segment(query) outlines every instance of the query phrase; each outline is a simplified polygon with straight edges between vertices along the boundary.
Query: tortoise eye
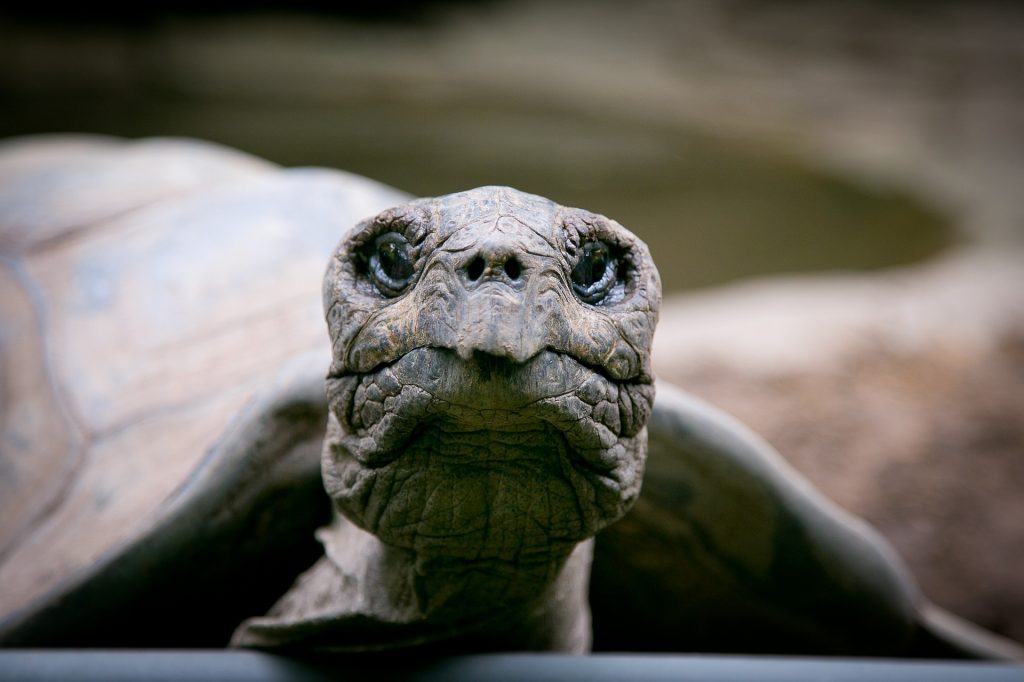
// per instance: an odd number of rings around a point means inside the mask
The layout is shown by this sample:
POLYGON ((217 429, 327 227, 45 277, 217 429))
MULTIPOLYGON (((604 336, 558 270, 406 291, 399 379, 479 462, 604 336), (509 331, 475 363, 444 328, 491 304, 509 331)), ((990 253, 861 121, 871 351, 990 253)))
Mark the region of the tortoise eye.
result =
POLYGON ((580 299, 587 303, 596 304, 604 298, 616 283, 616 263, 609 248, 603 241, 591 241, 583 244, 578 261, 574 267, 571 276, 573 288, 580 299))
POLYGON ((377 237, 374 241, 367 259, 367 272, 369 277, 379 291, 386 296, 391 297, 399 295, 410 283, 413 273, 409 242, 398 232, 388 232, 377 237))

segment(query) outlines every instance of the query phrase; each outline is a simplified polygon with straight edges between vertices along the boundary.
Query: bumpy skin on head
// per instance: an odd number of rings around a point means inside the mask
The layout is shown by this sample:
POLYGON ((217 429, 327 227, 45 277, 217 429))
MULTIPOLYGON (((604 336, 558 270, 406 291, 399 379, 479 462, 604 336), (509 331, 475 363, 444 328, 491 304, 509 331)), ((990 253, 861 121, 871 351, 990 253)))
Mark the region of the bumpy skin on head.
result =
POLYGON ((463 562, 547 563, 621 516, 638 496, 646 448, 646 425, 654 395, 650 366, 650 347, 660 300, 660 282, 645 244, 612 220, 505 187, 487 187, 434 199, 417 200, 360 224, 339 246, 328 267, 323 294, 334 355, 327 383, 330 413, 323 463, 325 486, 343 515, 389 544, 420 556, 463 562))

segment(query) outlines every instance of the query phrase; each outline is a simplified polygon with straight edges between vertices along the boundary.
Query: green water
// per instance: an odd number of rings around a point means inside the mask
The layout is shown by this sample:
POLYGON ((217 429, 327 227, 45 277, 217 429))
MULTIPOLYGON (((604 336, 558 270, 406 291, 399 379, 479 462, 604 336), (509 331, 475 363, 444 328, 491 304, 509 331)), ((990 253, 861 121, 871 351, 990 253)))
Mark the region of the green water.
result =
MULTIPOLYGON (((641 236, 651 246, 669 292, 769 273, 842 269, 873 269, 916 261, 943 250, 954 241, 954 232, 942 217, 904 195, 883 193, 802 163, 776 147, 731 137, 724 131, 690 129, 668 116, 630 116, 628 107, 613 112, 580 103, 578 94, 548 90, 528 96, 486 81, 488 64, 437 66, 422 78, 410 73, 420 53, 443 41, 428 33, 404 34, 393 28, 376 28, 395 48, 386 51, 343 24, 315 23, 319 43, 313 44, 308 21, 299 19, 301 31, 291 33, 262 25, 259 33, 227 22, 210 35, 187 27, 163 27, 151 37, 122 30, 74 29, 13 29, 5 36, 11 57, 0 65, 0 122, 0 136, 55 131, 94 132, 128 136, 185 135, 217 141, 284 164, 333 166, 366 175, 418 195, 441 194, 485 184, 509 185, 611 216, 641 236), (262 50, 267 34, 277 42, 262 50)), ((600 68, 594 67, 591 89, 602 89, 600 68)))

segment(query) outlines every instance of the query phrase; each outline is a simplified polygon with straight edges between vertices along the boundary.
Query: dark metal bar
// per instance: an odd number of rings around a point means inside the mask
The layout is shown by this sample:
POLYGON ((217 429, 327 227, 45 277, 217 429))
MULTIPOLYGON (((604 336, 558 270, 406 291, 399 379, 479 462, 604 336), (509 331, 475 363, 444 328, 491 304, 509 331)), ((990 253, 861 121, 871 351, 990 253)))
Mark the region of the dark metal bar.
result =
POLYGON ((413 664, 396 661, 396 657, 309 659, 289 658, 251 651, 0 650, 0 681, 39 682, 203 681, 294 682, 403 680, 413 682, 449 682, 529 680, 539 682, 617 682, 630 679, 640 682, 665 682, 684 679, 693 682, 753 681, 762 682, 789 682, 875 680, 899 682, 1024 682, 1024 665, 928 661, 677 655, 607 655, 575 656, 532 654, 461 656, 413 664))

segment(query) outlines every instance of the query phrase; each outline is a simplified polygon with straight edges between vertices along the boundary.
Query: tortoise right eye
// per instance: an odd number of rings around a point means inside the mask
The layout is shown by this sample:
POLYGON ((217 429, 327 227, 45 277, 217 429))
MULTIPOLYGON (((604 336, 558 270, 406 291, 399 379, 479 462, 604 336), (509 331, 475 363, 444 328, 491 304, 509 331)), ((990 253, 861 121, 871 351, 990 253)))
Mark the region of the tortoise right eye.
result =
POLYGON ((410 245, 403 235, 396 232, 389 232, 376 237, 366 258, 368 276, 380 293, 389 297, 398 296, 407 288, 412 279, 413 269, 410 253, 410 245))

